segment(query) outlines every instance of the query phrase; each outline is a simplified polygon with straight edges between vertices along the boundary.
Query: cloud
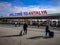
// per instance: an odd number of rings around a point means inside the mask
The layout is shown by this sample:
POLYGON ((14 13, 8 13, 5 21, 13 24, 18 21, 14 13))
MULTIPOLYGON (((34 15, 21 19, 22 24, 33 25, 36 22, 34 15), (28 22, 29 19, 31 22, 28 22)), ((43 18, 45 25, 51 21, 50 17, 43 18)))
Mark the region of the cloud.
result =
POLYGON ((27 7, 16 6, 12 6, 12 4, 7 2, 1 2, 0 5, 0 16, 9 16, 10 13, 18 13, 22 11, 23 12, 27 11, 25 12, 29 11, 27 12, 32 11, 36 11, 47 10, 48 14, 55 13, 60 13, 60 6, 52 7, 53 6, 48 7, 50 6, 38 6, 40 5, 36 6, 32 5, 27 7))
POLYGON ((48 8, 46 9, 49 14, 54 13, 60 13, 60 8, 59 10, 60 6, 56 7, 48 8))
POLYGON ((22 12, 26 11, 30 12, 28 11, 38 11, 45 10, 49 13, 47 14, 56 13, 60 13, 60 6, 56 7, 52 7, 48 8, 50 7, 44 7, 46 8, 39 6, 29 6, 27 7, 14 7, 13 12, 21 12, 22 10, 22 12))
POLYGON ((11 4, 10 4, 6 2, 2 3, 4 2, 0 2, 0 16, 7 16, 10 12, 11 4))

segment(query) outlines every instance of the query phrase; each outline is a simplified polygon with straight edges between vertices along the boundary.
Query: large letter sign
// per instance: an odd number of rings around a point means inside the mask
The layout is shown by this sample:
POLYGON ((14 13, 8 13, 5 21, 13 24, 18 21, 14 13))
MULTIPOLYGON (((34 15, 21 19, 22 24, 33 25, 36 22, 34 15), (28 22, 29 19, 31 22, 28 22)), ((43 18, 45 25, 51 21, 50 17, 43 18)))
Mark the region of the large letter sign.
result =
POLYGON ((46 10, 43 10, 39 11, 34 11, 26 12, 14 13, 13 13, 8 16, 30 16, 39 15, 43 15, 47 14, 47 11, 46 10))

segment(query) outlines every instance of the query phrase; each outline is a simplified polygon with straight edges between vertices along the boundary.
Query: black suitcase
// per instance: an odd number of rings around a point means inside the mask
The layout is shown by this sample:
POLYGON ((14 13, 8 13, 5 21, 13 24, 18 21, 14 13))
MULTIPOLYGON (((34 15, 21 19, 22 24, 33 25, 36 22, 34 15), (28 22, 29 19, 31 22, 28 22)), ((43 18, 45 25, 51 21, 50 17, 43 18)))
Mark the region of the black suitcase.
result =
POLYGON ((22 29, 19 34, 19 36, 22 36, 22 29))
POLYGON ((49 37, 54 37, 54 32, 52 31, 49 32, 49 37))

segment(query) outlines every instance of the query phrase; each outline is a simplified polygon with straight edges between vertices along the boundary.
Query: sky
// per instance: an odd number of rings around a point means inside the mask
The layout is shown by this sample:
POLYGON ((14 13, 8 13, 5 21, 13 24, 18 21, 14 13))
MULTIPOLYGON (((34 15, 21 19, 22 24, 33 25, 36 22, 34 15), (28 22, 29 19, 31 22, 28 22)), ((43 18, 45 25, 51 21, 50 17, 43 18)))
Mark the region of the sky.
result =
POLYGON ((9 14, 14 13, 18 13, 22 11, 23 12, 24 12, 27 11, 25 12, 32 11, 36 11, 47 10, 48 14, 56 13, 60 13, 60 0, 0 0, 0 16, 9 16, 9 14))

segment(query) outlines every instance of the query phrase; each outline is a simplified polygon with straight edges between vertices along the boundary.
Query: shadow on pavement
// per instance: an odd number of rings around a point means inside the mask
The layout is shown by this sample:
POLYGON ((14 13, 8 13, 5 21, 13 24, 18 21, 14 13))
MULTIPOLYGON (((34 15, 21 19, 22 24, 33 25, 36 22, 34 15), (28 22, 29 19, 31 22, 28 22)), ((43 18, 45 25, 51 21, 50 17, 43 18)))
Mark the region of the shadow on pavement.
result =
POLYGON ((45 36, 34 36, 36 37, 31 37, 26 39, 41 39, 39 38, 48 39, 53 37, 45 36))
POLYGON ((21 35, 9 35, 5 36, 0 36, 1 37, 12 37, 23 36, 21 35))

